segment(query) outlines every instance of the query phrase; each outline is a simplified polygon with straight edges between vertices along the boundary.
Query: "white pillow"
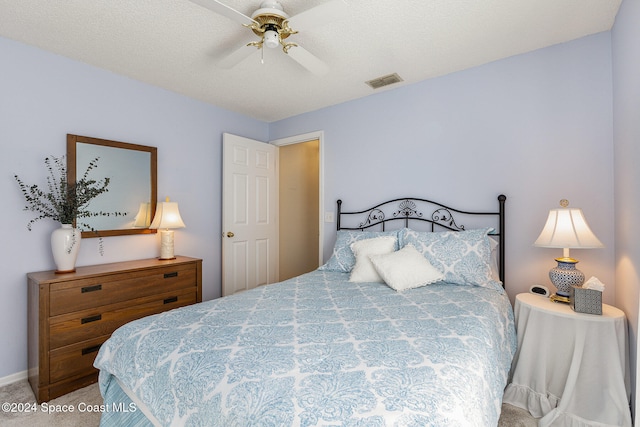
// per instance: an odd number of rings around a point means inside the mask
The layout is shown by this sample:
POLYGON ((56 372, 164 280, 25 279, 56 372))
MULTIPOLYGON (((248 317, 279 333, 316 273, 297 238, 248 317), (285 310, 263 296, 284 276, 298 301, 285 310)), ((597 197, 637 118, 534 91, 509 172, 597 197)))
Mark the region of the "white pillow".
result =
POLYGON ((407 244, 405 247, 391 254, 375 255, 371 256, 370 259, 379 275, 382 277, 386 284, 397 291, 401 291, 419 287, 443 280, 445 275, 430 264, 428 260, 411 244, 407 244))
MULTIPOLYGON (((399 230, 392 231, 378 232, 355 230, 337 230, 336 239, 332 255, 326 264, 322 265, 318 270, 349 272, 353 269, 356 260, 350 245, 355 242, 361 240, 386 236, 399 237, 399 230)), ((395 250, 400 249, 397 245, 395 250)))
POLYGON ((386 236, 356 241, 350 245, 351 249, 355 256, 356 260, 355 264, 351 272, 350 279, 351 282, 383 282, 382 278, 377 273, 369 258, 371 255, 386 254, 391 253, 396 249, 397 243, 397 237, 386 236))

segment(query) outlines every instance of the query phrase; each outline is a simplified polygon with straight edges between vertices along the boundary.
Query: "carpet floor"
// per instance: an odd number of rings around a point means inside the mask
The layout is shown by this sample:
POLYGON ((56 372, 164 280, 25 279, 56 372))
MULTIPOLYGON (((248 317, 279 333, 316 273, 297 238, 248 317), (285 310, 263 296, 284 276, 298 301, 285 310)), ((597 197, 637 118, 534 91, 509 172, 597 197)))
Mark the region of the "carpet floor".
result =
MULTIPOLYGON (((92 385, 52 400, 44 404, 37 405, 34 396, 28 382, 24 380, 0 388, 0 402, 3 406, 0 412, 0 426, 5 427, 77 427, 90 427, 99 425, 100 413, 90 410, 103 402, 97 384, 92 385)), ((498 427, 537 427, 537 421, 526 411, 504 403, 498 427)))

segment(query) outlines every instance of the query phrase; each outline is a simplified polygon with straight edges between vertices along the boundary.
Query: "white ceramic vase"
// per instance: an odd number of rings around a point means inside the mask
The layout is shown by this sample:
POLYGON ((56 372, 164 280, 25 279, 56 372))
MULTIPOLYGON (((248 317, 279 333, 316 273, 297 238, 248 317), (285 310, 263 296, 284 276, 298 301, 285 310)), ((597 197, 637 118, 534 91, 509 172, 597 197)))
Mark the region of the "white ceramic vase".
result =
POLYGON ((79 229, 73 228, 71 224, 62 224, 61 227, 53 231, 51 235, 51 244, 53 257, 57 268, 56 273, 65 273, 75 271, 75 266, 81 242, 81 233, 79 229))

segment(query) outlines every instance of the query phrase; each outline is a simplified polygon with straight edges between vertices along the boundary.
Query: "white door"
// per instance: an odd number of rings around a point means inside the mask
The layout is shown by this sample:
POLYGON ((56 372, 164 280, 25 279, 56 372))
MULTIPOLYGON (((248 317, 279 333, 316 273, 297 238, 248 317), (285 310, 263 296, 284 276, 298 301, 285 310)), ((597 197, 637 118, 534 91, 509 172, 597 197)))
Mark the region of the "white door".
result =
POLYGON ((223 191, 222 228, 223 232, 222 257, 222 295, 226 296, 277 281, 278 273, 278 196, 277 169, 278 147, 273 145, 225 133, 223 137, 223 191))

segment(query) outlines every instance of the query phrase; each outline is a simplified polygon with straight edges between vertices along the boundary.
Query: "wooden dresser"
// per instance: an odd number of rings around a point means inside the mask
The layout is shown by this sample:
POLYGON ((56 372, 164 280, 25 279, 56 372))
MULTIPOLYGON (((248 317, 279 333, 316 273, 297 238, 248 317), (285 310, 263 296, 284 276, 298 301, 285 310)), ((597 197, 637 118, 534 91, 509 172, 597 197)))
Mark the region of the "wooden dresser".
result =
POLYGON ((149 259, 80 267, 73 273, 57 274, 53 271, 28 273, 28 370, 29 381, 39 403, 54 398, 96 382, 98 371, 92 365, 102 343, 107 340, 115 329, 132 320, 202 301, 202 260, 179 256, 172 260, 149 259))

